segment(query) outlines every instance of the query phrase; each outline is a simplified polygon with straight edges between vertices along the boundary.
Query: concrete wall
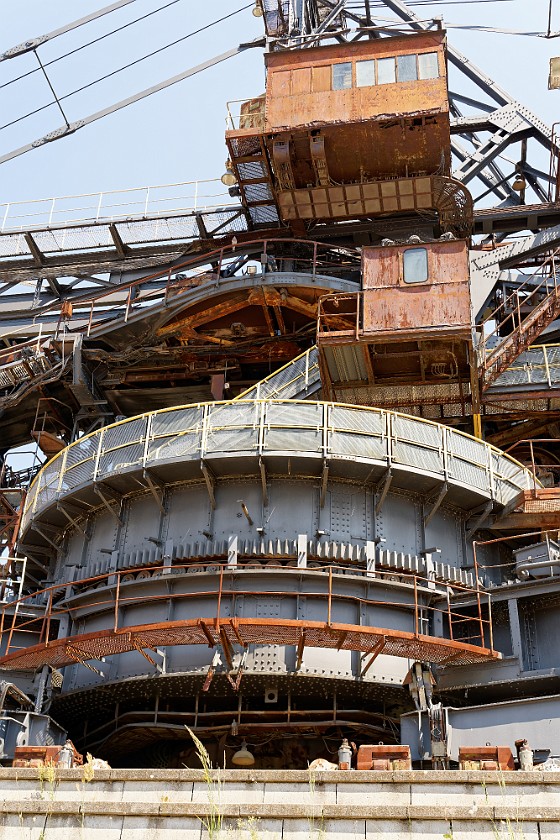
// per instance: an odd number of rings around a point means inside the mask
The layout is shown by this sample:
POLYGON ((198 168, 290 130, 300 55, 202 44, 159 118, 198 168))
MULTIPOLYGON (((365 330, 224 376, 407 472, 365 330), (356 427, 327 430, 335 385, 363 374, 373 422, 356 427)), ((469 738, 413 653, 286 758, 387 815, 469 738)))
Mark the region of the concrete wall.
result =
POLYGON ((84 770, 56 771, 55 779, 43 770, 0 769, 0 837, 4 840, 59 840, 69 837, 91 840, 281 840, 433 840, 560 840, 560 772, 502 773, 413 771, 390 773, 356 772, 317 772, 313 779, 307 771, 223 771, 208 785, 201 771, 122 770, 96 771, 93 780, 84 781, 84 770), (208 819, 218 812, 224 817, 221 832, 207 832, 208 819))

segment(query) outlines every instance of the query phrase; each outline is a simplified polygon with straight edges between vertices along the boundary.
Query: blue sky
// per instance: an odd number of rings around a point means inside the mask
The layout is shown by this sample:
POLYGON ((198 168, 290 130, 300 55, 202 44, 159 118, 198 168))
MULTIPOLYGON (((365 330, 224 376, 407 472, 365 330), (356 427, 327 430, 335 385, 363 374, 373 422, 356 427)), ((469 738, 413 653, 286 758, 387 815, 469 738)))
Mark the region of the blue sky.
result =
MULTIPOLYGON (((220 177, 226 155, 223 138, 227 100, 242 99, 261 93, 265 85, 261 49, 241 55, 65 138, 0 166, 0 202, 220 177)), ((59 97, 163 45, 246 5, 242 0, 217 0, 213 3, 179 0, 173 6, 126 30, 47 68, 59 97)), ((560 41, 449 29, 449 40, 494 79, 549 124, 560 118, 560 92, 547 92, 548 58, 560 52, 560 41)), ((64 106, 71 122, 261 34, 263 23, 247 10, 169 50, 68 99, 64 106)), ((107 0, 2 0, 0 52, 109 4, 107 0)), ((502 2, 465 5, 433 3, 415 10, 424 17, 442 13, 446 22, 462 26, 480 25, 522 30, 544 30, 547 24, 548 0, 506 0, 502 2)), ((43 63, 164 4, 167 0, 136 0, 128 6, 39 48, 43 63)), ((0 89, 1 125, 49 102, 52 97, 43 76, 39 72, 0 89)), ((0 132, 0 155, 62 125, 62 117, 54 106, 0 132)), ((0 85, 38 66, 32 53, 0 64, 0 85)), ((560 0, 553 0, 553 29, 560 29, 560 0)), ((385 9, 378 16, 390 16, 385 9)))

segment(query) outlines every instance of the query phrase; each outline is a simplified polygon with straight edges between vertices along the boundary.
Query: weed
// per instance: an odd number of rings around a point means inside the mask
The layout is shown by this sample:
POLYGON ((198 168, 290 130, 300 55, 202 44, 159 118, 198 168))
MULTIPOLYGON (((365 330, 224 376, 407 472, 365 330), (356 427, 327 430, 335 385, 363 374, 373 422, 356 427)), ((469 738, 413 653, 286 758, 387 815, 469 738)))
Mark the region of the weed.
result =
POLYGON ((221 811, 220 801, 221 797, 221 781, 219 773, 219 769, 215 771, 215 776, 212 772, 212 764, 208 753, 204 745, 192 731, 190 728, 186 727, 194 743, 197 755, 201 763, 203 772, 203 776, 206 786, 209 805, 209 812, 208 816, 199 819, 207 833, 209 840, 219 840, 224 827, 224 820, 221 811))
POLYGON ((92 754, 88 752, 86 755, 86 761, 82 767, 82 781, 85 783, 91 782, 94 778, 95 773, 93 763, 93 758, 92 754))
POLYGON ((38 776, 40 784, 41 796, 44 796, 45 787, 46 783, 49 787, 49 798, 53 801, 57 780, 56 765, 49 763, 40 766, 37 768, 38 772, 38 776))

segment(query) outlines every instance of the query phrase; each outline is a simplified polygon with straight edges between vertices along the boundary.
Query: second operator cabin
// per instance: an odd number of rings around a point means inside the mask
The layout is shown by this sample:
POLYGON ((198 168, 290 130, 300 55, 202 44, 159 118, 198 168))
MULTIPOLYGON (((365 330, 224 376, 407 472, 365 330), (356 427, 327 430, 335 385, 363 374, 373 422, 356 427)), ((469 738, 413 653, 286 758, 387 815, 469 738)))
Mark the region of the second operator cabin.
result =
POLYGON ((445 33, 441 30, 311 48, 267 53, 267 94, 242 105, 237 129, 226 132, 232 163, 237 169, 242 192, 245 180, 243 162, 249 147, 243 140, 259 136, 259 156, 266 165, 280 217, 285 220, 346 218, 435 208, 434 187, 430 176, 449 177, 450 168, 450 137, 445 44, 445 33))

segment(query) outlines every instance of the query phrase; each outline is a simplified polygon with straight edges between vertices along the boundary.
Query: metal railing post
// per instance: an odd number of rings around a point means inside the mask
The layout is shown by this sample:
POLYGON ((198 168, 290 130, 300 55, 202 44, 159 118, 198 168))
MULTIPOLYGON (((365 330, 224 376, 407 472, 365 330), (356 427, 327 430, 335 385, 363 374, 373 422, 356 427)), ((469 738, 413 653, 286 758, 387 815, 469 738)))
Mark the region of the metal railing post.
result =
POLYGON ((332 566, 329 566, 329 579, 328 602, 328 616, 327 623, 330 627, 331 623, 332 609, 332 566))
POLYGON ((2 224, 2 231, 4 230, 6 223, 10 207, 10 203, 6 204, 6 208, 3 219, 2 224))
POLYGON ((419 626, 418 603, 417 578, 414 574, 414 604, 415 626, 415 636, 418 637, 419 633, 419 626))
POLYGON ((117 570, 117 578, 115 594, 114 617, 114 623, 113 630, 116 634, 118 628, 119 608, 120 589, 121 577, 121 573, 117 570))

